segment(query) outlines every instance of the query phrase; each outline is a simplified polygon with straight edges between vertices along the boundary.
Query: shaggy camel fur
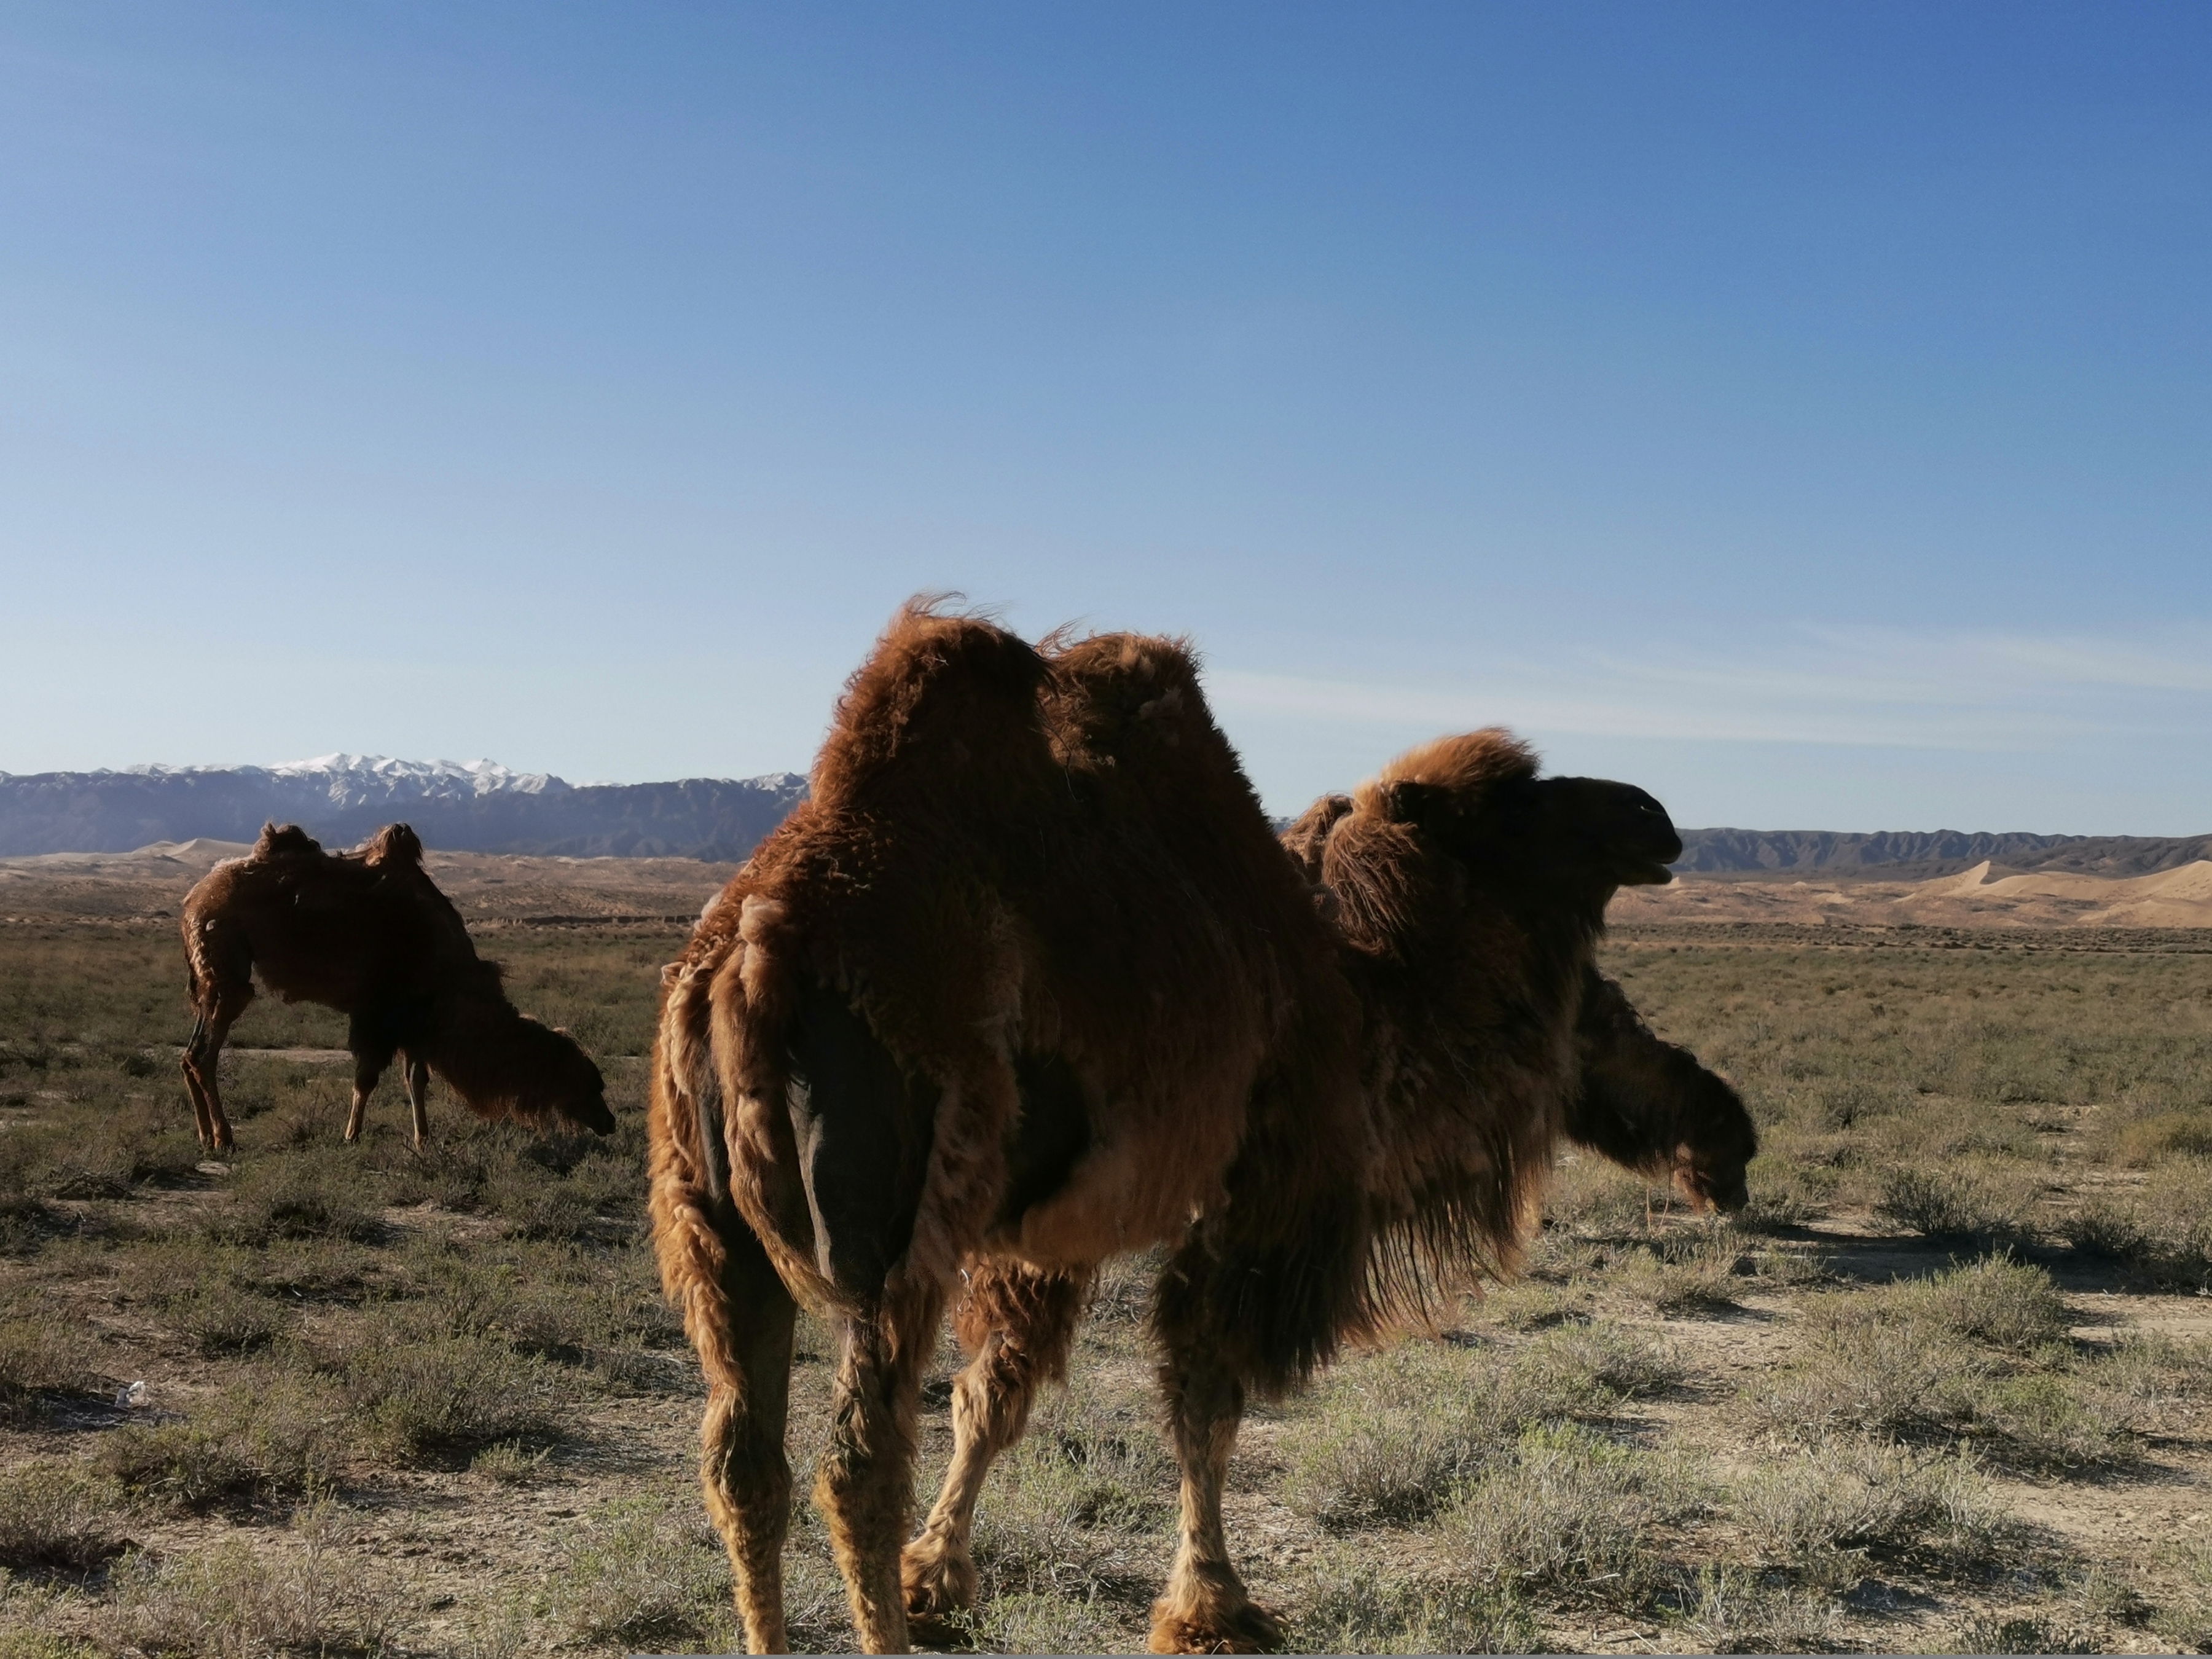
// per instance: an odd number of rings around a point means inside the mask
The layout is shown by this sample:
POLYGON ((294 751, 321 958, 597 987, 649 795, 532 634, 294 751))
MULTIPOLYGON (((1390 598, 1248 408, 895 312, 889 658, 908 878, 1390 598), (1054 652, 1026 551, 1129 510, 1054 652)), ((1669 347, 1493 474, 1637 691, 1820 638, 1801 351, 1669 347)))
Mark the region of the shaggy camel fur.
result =
POLYGON ((729 1547, 749 1644, 772 1652, 785 1644, 780 1562, 791 1488, 783 1443, 795 1305, 802 1298, 840 1323, 833 1431, 816 1484, 863 1644, 903 1650, 909 1613, 931 1618, 973 1602, 967 1526, 984 1472, 1021 1431, 1036 1384, 1060 1374, 1097 1265, 1115 1253, 1170 1244, 1151 1319, 1182 1489, 1181 1544, 1151 1632, 1158 1650, 1272 1647, 1280 1628, 1249 1599, 1228 1556, 1219 1508, 1228 1457, 1248 1393, 1290 1387, 1348 1339, 1376 1336, 1474 1272, 1511 1269, 1555 1142, 1583 1087, 1577 1047, 1620 1039, 1618 1022, 1581 1019, 1605 902, 1620 883, 1663 881, 1680 842, 1656 802, 1625 785, 1536 777, 1534 757, 1500 732, 1444 740, 1397 762, 1310 842, 1325 892, 1282 850, 1203 701, 1189 653, 1170 641, 1115 635, 1034 648, 988 623, 908 609, 850 683, 802 804, 707 910, 684 957, 666 969, 650 1114, 653 1219, 665 1285, 683 1312, 710 1389, 702 1433, 706 1502, 729 1547), (956 1327, 974 1358, 954 1385, 954 1467, 921 1536, 907 1543, 919 1382, 954 1290, 956 1327))
POLYGON ((386 826, 356 851, 330 854, 298 827, 266 825, 249 856, 217 864, 187 895, 181 921, 195 1023, 182 1062, 203 1146, 227 1152, 234 1141, 219 1093, 219 1057, 229 1029, 254 997, 253 972, 284 1001, 313 1001, 349 1015, 348 1045, 356 1067, 345 1139, 358 1139, 368 1096, 387 1066, 398 1057, 412 1109, 414 1146, 425 1144, 427 1078, 434 1071, 477 1115, 544 1123, 553 1118, 604 1134, 614 1129, 599 1068, 570 1036, 519 1013, 503 991, 499 964, 478 958, 459 912, 423 871, 421 841, 405 823, 386 826))

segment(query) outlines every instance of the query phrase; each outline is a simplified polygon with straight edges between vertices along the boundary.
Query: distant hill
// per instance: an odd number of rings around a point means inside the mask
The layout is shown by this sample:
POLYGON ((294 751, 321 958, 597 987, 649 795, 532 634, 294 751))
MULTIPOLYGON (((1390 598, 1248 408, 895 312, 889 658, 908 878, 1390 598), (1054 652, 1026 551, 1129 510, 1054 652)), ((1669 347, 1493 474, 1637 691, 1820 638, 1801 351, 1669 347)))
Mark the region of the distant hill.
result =
POLYGON ((2151 874, 2212 857, 2212 835, 2188 837, 2075 836, 1956 831, 1846 833, 1820 831, 1760 831, 1723 828, 1681 830, 1685 855, 1672 866, 1680 874, 1726 876, 1735 879, 1822 878, 1913 881, 1959 873, 1989 860, 1992 879, 2012 874, 2056 872, 2127 878, 2151 874))
MULTIPOLYGON (((252 841, 265 821, 298 823, 332 848, 354 844, 388 821, 409 821, 433 850, 571 856, 660 856, 739 861, 805 794, 805 777, 790 772, 744 780, 693 779, 653 784, 574 786, 552 775, 517 773, 489 761, 422 763, 340 754, 268 767, 165 767, 0 776, 0 857, 58 853, 121 853, 160 842, 252 841)), ((2179 838, 2054 836, 2019 833, 1767 831, 1728 829, 1686 830, 1678 873, 1734 878, 1917 880, 1960 872, 1988 860, 1992 876, 2053 872, 2120 878, 2144 876, 2212 857, 2212 836, 2179 838)))
POLYGON ((270 767, 143 767, 91 772, 0 775, 0 856, 69 852, 122 852, 156 842, 206 838, 251 842, 265 822, 297 823, 331 847, 352 845, 386 822, 407 821, 436 850, 588 856, 678 856, 718 861, 741 860, 806 793, 804 777, 785 773, 749 780, 694 779, 654 784, 574 786, 547 774, 518 774, 491 762, 420 763, 339 754, 270 767))

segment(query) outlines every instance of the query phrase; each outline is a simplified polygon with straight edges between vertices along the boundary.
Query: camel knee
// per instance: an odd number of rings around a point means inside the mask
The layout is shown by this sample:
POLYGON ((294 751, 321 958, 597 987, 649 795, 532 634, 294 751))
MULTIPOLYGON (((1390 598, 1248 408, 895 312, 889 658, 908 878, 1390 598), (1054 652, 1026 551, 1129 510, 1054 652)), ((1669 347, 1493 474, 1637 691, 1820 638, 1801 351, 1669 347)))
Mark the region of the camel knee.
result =
POLYGON ((727 1513, 750 1538, 771 1530, 780 1544, 787 1518, 791 1493, 791 1476, 780 1436, 768 1434, 743 1411, 736 1391, 719 1386, 713 1390, 702 1433, 702 1479, 711 1504, 727 1513))

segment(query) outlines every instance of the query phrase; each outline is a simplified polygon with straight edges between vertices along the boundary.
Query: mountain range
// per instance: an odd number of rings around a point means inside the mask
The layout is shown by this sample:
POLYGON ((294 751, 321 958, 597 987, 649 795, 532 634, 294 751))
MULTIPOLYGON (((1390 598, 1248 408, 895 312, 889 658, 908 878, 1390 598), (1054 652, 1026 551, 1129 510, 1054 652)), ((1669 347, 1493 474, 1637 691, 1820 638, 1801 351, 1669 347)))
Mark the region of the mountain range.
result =
POLYGON ((741 780, 702 778, 641 785, 573 784, 547 773, 516 773, 491 761, 424 763, 335 754, 267 767, 134 767, 127 769, 0 775, 0 856, 71 852, 121 852, 158 842, 255 839, 264 822, 296 823, 331 847, 350 846, 389 821, 408 821, 433 849, 580 856, 678 856, 719 861, 741 860, 805 793, 805 779, 792 773, 741 780))
MULTIPOLYGON (((349 845, 396 818, 410 822, 434 850, 580 856, 678 856, 718 861, 741 860, 806 793, 805 778, 789 772, 744 780, 695 778, 660 783, 574 785, 548 773, 518 773, 490 761, 425 763, 338 754, 267 767, 137 767, 118 770, 0 775, 0 855, 126 851, 157 842, 253 840, 264 822, 297 823, 331 847, 349 845)), ((2212 837, 2062 836, 2021 833, 1764 831, 1723 828, 1684 830, 1680 873, 1729 878, 1917 880, 1960 872, 1988 860, 1995 875, 2044 872, 2136 878, 2212 857, 2212 837)))

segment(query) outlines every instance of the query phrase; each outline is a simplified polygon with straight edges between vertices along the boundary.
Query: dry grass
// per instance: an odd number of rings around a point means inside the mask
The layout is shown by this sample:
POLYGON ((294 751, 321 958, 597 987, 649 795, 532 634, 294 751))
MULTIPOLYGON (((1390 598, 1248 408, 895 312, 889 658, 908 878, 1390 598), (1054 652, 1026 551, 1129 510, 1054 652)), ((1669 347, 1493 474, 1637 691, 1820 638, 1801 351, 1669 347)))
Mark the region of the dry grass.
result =
MULTIPOLYGON (((1254 1411, 1233 1470, 1232 1542, 1252 1585, 1311 1650, 1535 1650, 1634 1645, 1723 1650, 2212 1643, 2212 1552, 2184 1522, 2191 1483, 2212 1474, 2212 1340, 2137 1320, 2212 1281, 2212 958, 1778 944, 1747 948, 1668 939, 1622 944, 1611 960, 1655 1024, 1734 1074, 1763 1127, 1747 1217, 1717 1225, 1594 1158, 1563 1167, 1527 1279, 1458 1310, 1459 1330, 1345 1361, 1306 1395, 1254 1411), (2128 1509, 2160 1547, 2120 1556, 2063 1522, 2077 1497, 2086 1515, 2128 1509)), ((672 931, 509 930, 495 942, 525 1004, 592 1036, 623 1127, 606 1144, 475 1125, 440 1091, 429 1153, 413 1156, 390 1082, 360 1148, 339 1146, 346 1068, 236 1048, 227 1065, 243 1148, 228 1173, 202 1173, 171 1056, 185 1022, 167 926, 0 928, 0 1659, 78 1659, 88 1653, 586 1655, 731 1644, 726 1570, 694 1484, 696 1375, 642 1249, 639 1060, 672 931), (118 1383, 143 1376, 147 1406, 112 1409, 118 1383)), ((1158 1430, 1144 1319, 1152 1264, 1111 1267, 1076 1357, 1074 1389, 1048 1395, 985 1494, 975 1543, 984 1589, 969 1633, 991 1650, 1075 1650, 1139 1645, 1171 1544, 1176 1483, 1158 1430)), ((820 1526, 801 1505, 787 1559, 793 1641, 836 1650, 854 1639, 820 1526)), ((792 1459, 802 1492, 820 1437, 830 1343, 802 1322, 792 1459)), ((322 1049, 343 1032, 318 1010, 270 1006, 248 1016, 245 1041, 322 1049)), ((925 1486, 947 1449, 943 1405, 925 1413, 925 1486)))

